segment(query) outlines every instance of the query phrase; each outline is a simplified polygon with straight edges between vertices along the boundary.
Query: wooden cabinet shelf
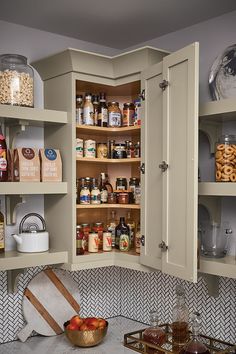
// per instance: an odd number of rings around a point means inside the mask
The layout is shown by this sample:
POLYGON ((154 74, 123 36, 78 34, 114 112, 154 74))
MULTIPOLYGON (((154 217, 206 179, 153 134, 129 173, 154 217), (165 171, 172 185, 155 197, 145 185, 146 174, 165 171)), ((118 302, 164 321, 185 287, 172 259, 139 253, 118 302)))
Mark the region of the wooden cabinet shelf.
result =
POLYGON ((47 194, 66 194, 67 192, 67 182, 1 182, 0 185, 0 195, 26 195, 47 194))
POLYGON ((141 158, 134 158, 116 159, 110 159, 92 158, 80 157, 82 158, 77 158, 76 161, 84 162, 95 163, 115 164, 120 164, 120 163, 124 164, 135 163, 141 162, 141 158))
POLYGON ((107 209, 111 208, 122 209, 133 209, 138 210, 140 209, 140 205, 132 204, 102 204, 94 205, 90 204, 90 205, 77 204, 76 208, 79 209, 107 209))
POLYGON ((136 135, 140 134, 141 127, 139 126, 133 126, 116 128, 106 127, 91 126, 81 125, 77 125, 76 128, 77 132, 83 134, 101 135, 106 136, 115 136, 120 135, 118 136, 132 135, 136 135))

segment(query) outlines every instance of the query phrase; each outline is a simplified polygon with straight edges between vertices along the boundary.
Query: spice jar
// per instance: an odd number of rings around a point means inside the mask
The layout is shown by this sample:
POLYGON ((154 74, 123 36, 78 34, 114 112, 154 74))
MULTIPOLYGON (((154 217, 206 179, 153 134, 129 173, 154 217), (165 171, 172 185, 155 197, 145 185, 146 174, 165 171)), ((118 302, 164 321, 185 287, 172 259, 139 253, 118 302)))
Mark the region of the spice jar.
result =
POLYGON ((215 171, 216 181, 219 182, 236 182, 236 175, 235 171, 236 167, 236 161, 235 157, 236 151, 236 136, 234 135, 222 135, 219 140, 216 144, 215 155, 215 167, 216 173, 215 171))
POLYGON ((107 158, 108 156, 108 151, 107 144, 105 143, 97 143, 97 158, 107 158))
POLYGON ((118 177, 116 180, 116 189, 119 190, 127 190, 127 179, 122 177, 118 177))
POLYGON ((108 204, 116 204, 117 202, 117 198, 116 193, 108 193, 108 204))
POLYGON ((27 58, 24 56, 16 54, 5 54, 0 56, 0 103, 3 104, 17 105, 19 106, 34 107, 34 75, 33 70, 27 63, 27 58))
POLYGON ((122 126, 133 126, 134 124, 135 111, 135 107, 133 103, 124 103, 123 109, 123 113, 122 126))
POLYGON ((114 148, 113 149, 113 158, 116 159, 123 158, 127 158, 127 155, 126 148, 125 144, 115 144, 114 148))
POLYGON ((103 249, 103 232, 104 228, 103 227, 103 223, 99 222, 95 223, 94 222, 92 229, 94 233, 97 233, 98 237, 98 249, 101 250, 103 249))
POLYGON ((119 107, 119 103, 117 102, 109 102, 108 105, 108 126, 111 127, 119 127, 122 125, 121 118, 121 111, 119 107))
POLYGON ((129 202, 129 196, 128 192, 120 192, 122 193, 118 193, 118 203, 121 204, 128 204, 129 202))
POLYGON ((138 186, 139 188, 140 179, 136 177, 131 177, 129 181, 129 188, 132 194, 131 202, 134 203, 135 201, 135 191, 138 186))

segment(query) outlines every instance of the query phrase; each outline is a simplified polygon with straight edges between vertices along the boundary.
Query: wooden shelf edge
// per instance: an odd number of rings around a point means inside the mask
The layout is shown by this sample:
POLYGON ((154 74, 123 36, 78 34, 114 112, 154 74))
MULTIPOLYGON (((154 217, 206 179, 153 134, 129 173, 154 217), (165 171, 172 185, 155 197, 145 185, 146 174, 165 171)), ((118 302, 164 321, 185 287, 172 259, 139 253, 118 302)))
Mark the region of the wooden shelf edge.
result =
POLYGON ((77 158, 76 161, 78 162, 82 162, 99 163, 111 163, 115 164, 122 163, 134 163, 141 162, 141 158, 134 158, 116 159, 110 159, 92 158, 88 158, 84 157, 82 158, 77 158))
POLYGON ((133 126, 116 128, 108 127, 89 126, 83 125, 76 125, 76 129, 82 131, 100 132, 100 133, 104 132, 105 133, 122 133, 135 132, 135 131, 139 132, 141 128, 141 126, 133 126))
POLYGON ((7 251, 3 254, 0 255, 0 271, 4 271, 18 269, 33 267, 46 265, 61 264, 68 262, 68 251, 63 251, 49 250, 48 252, 36 253, 22 253, 15 251, 7 251))
POLYGON ((141 208, 140 205, 136 204, 107 204, 89 205, 77 204, 76 207, 78 209, 98 209, 102 208, 103 209, 109 208, 124 209, 135 209, 139 210, 141 208))

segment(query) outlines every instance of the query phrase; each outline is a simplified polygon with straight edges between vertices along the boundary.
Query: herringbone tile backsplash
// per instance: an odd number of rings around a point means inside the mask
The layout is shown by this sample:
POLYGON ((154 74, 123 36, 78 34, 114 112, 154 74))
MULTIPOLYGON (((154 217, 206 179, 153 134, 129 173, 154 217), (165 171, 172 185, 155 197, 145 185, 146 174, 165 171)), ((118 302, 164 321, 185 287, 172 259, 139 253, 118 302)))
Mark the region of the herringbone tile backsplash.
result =
MULTIPOLYGON (((107 267, 75 272, 71 272, 71 275, 78 284, 78 288, 81 296, 81 316, 92 316, 111 317, 120 315, 143 322, 149 323, 149 310, 156 308, 159 312, 161 322, 169 322, 171 318, 172 307, 175 301, 175 285, 181 281, 179 279, 166 275, 160 272, 146 273, 117 267, 107 267)), ((196 285, 186 282, 182 282, 186 291, 186 298, 190 311, 197 310, 202 314, 202 332, 207 334, 233 343, 236 342, 236 280, 225 278, 220 278, 220 286, 219 297, 215 298, 209 296, 207 292, 207 288, 204 281, 201 277, 196 285)), ((24 325, 24 320, 21 310, 21 302, 24 289, 33 276, 43 269, 41 266, 36 268, 29 268, 20 278, 18 284, 18 291, 14 294, 8 294, 7 289, 7 276, 6 272, 0 272, 0 343, 11 341, 17 339, 16 334, 24 325)))

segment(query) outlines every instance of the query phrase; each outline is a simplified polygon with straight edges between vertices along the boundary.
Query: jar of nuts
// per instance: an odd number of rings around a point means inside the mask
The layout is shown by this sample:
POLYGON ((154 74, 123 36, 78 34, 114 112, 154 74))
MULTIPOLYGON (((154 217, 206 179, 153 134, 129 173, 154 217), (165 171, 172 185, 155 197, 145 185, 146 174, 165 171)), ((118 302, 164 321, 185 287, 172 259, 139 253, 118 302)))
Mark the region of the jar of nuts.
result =
POLYGON ((34 90, 34 74, 33 70, 27 63, 27 58, 21 55, 15 54, 5 54, 0 56, 0 104, 6 104, 22 106, 30 107, 34 107, 34 98, 33 94, 34 90))
POLYGON ((216 181, 219 182, 236 182, 236 136, 234 135, 222 135, 217 143, 216 142, 215 159, 216 181))

